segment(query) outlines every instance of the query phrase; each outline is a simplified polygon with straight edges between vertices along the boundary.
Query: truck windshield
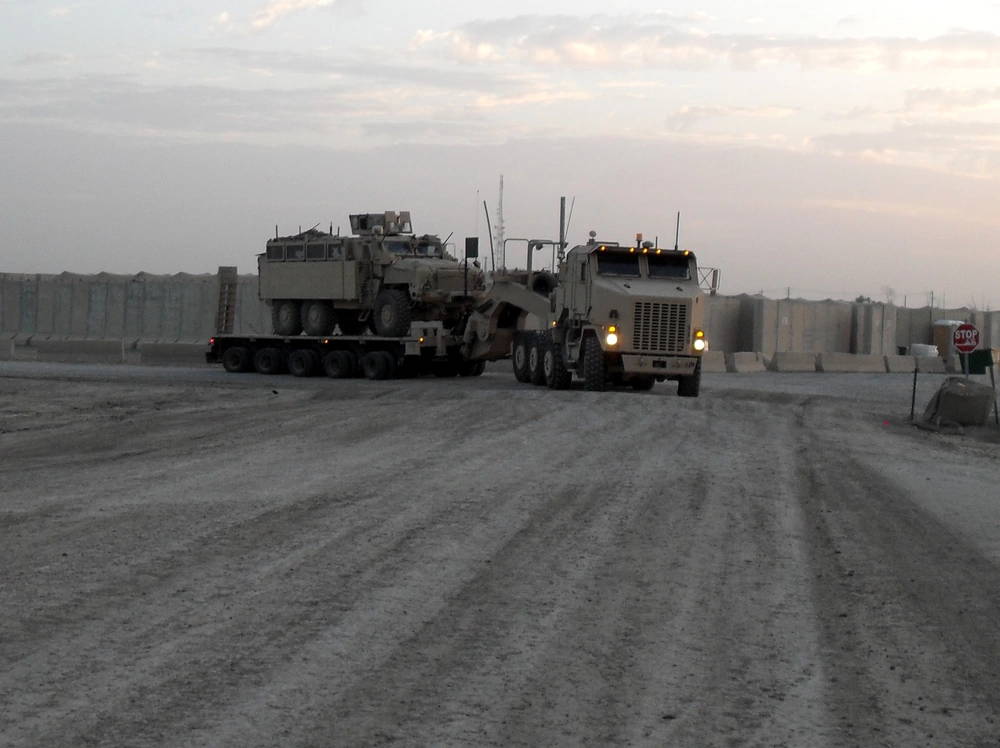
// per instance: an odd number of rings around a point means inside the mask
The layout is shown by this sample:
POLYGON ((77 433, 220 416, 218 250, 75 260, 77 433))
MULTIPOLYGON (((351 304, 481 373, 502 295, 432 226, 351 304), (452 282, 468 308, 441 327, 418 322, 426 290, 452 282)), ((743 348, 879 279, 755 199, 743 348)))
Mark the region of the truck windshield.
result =
POLYGON ((640 277, 639 257, 633 254, 615 253, 597 253, 597 270, 600 275, 611 275, 631 277, 640 277))
POLYGON ((411 246, 409 240, 386 240, 384 243, 384 247, 394 254, 411 254, 412 252, 411 246))
POLYGON ((647 258, 649 265, 649 278, 680 279, 686 280, 690 278, 689 257, 672 253, 660 255, 648 254, 647 258))

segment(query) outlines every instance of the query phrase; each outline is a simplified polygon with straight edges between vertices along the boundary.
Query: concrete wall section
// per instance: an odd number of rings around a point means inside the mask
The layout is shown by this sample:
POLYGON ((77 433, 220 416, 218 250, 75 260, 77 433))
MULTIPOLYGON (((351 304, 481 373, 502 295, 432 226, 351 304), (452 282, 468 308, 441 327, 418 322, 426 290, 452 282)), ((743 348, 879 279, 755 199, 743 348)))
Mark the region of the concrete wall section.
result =
POLYGON ((771 359, 770 368, 772 371, 783 372, 813 372, 817 371, 817 354, 813 353, 799 352, 776 352, 771 359))

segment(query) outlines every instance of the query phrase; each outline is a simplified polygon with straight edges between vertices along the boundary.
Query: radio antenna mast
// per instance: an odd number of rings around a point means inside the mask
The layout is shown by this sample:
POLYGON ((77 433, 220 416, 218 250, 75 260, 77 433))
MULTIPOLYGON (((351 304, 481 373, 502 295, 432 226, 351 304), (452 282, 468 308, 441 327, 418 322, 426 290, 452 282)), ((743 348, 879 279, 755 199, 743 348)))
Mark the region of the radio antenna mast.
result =
POLYGON ((678 210, 677 215, 676 221, 675 244, 674 249, 676 252, 679 248, 679 229, 680 217, 680 213, 678 210))
POLYGON ((498 210, 496 228, 496 245, 499 249, 500 261, 501 268, 506 269, 505 250, 505 228, 503 208, 503 203, 504 181, 502 173, 499 180, 499 189, 498 210))

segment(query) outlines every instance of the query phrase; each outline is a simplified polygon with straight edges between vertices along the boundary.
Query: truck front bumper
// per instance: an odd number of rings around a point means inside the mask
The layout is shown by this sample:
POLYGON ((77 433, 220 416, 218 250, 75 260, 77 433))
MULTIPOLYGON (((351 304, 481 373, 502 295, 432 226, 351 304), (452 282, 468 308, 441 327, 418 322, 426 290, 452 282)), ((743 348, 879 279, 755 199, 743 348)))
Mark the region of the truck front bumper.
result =
POLYGON ((623 372, 633 374, 645 374, 658 376, 673 375, 693 375, 696 371, 698 362, 700 357, 694 356, 680 356, 637 354, 621 354, 623 372))

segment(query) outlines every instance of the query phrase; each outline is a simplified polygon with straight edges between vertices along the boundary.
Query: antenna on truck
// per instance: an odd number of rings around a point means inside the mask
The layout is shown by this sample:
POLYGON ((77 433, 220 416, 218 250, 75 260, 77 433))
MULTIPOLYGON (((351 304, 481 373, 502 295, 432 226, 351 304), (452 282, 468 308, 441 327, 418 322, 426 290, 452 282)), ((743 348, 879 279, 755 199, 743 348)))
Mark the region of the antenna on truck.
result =
POLYGON ((679 246, 679 232, 680 214, 680 210, 677 213, 676 223, 675 242, 674 250, 678 252, 679 246))

